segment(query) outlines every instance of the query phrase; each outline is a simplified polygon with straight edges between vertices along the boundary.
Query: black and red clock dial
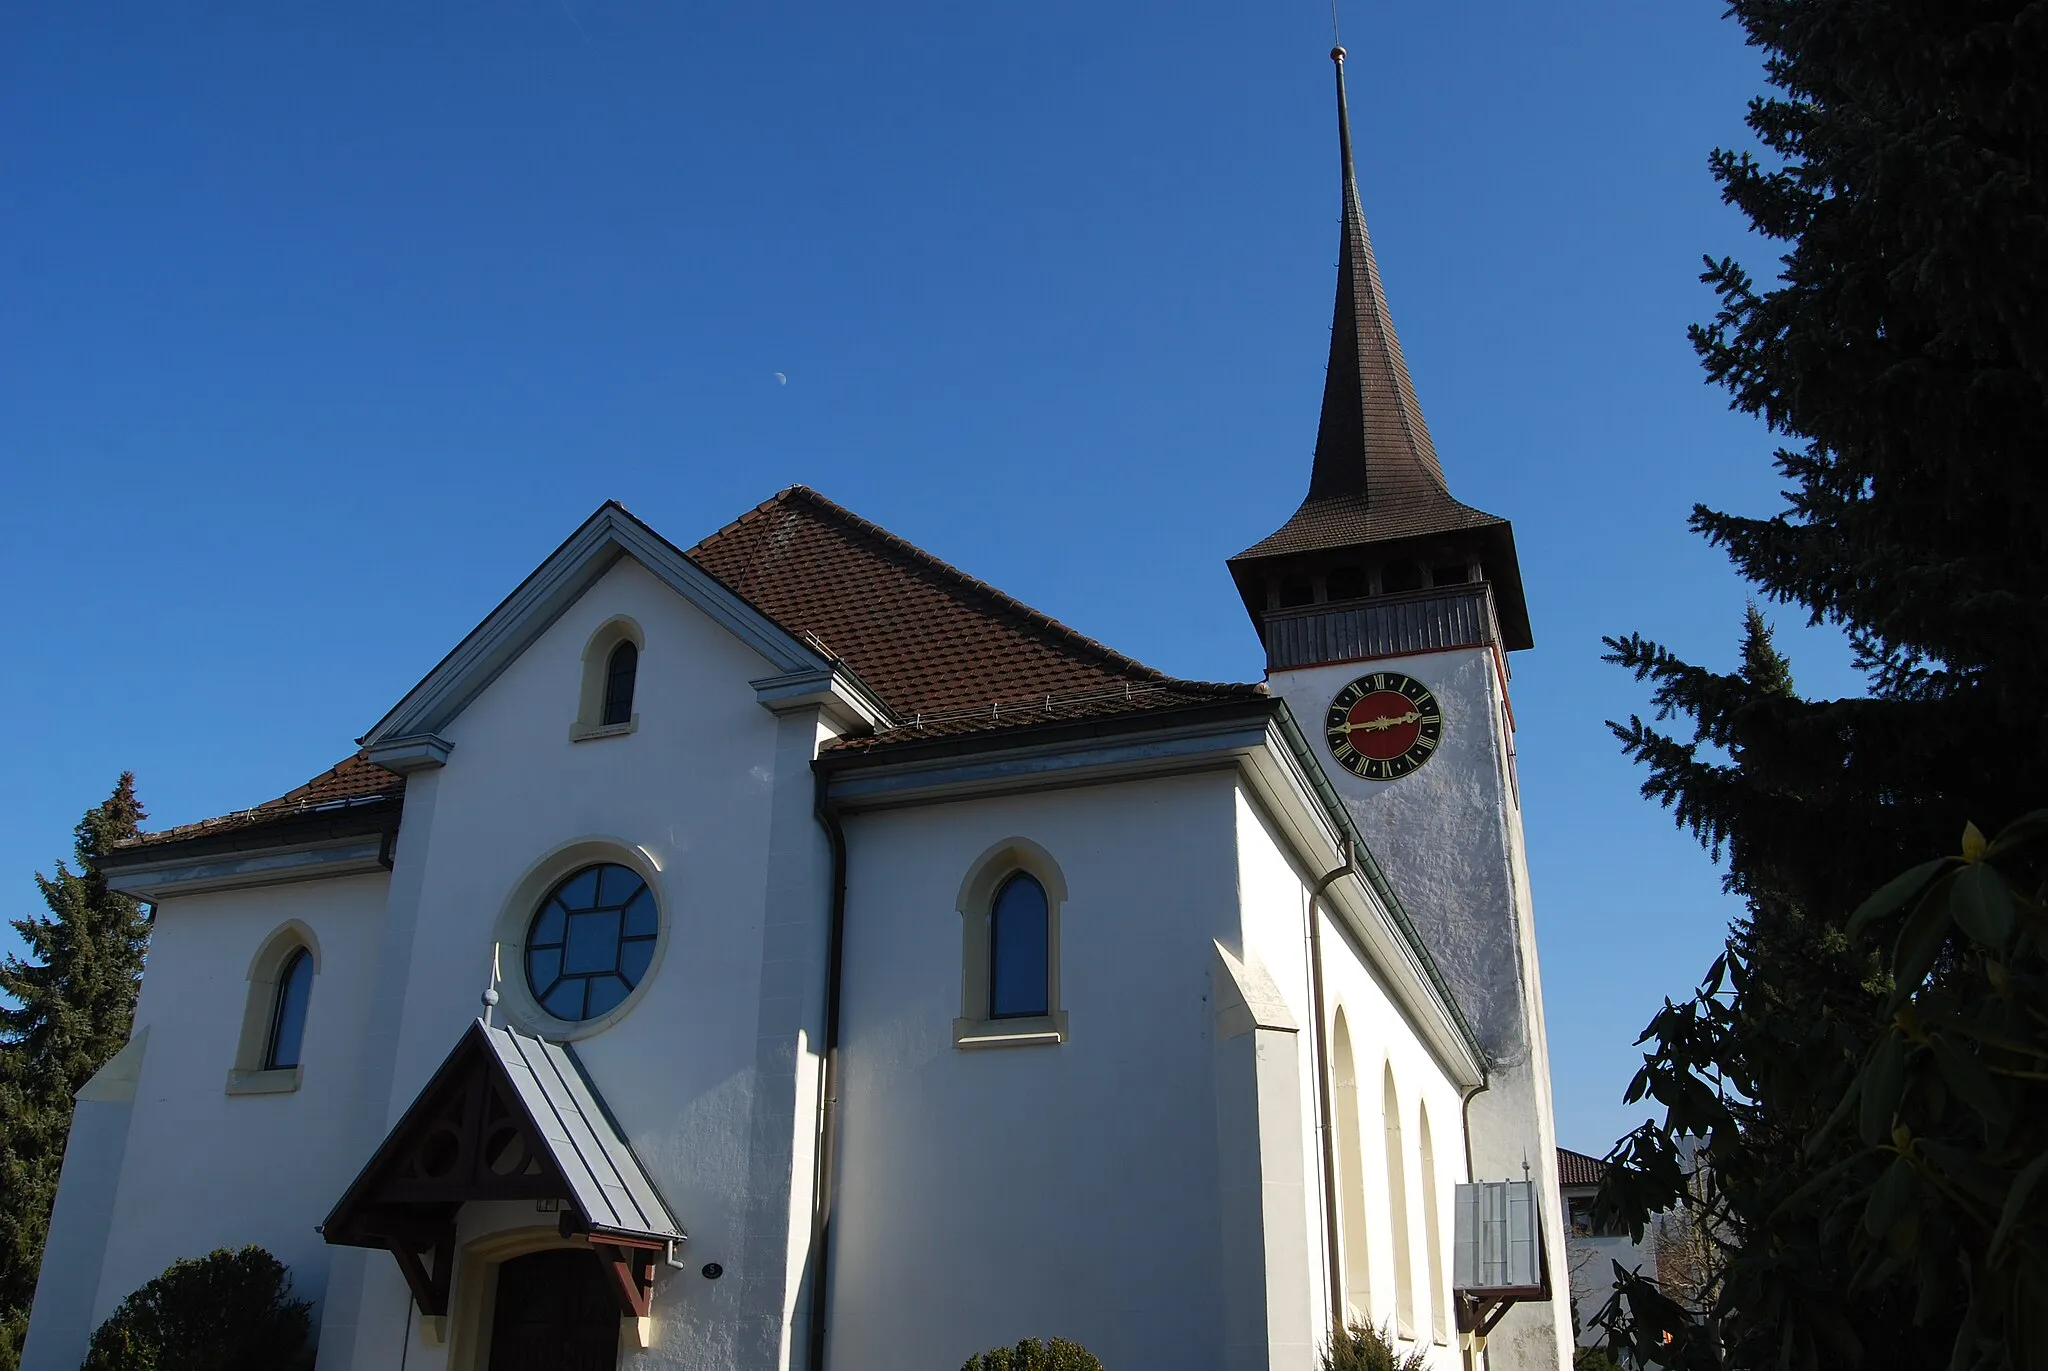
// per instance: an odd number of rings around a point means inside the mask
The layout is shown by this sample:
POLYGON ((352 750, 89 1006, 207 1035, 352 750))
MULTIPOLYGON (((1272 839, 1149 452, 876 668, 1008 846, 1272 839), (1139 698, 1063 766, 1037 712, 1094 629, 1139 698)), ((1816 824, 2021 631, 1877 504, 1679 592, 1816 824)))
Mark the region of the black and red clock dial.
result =
POLYGON ((1406 776, 1427 762, 1443 740, 1442 713, 1433 694, 1423 684, 1403 674, 1387 672, 1364 675, 1347 684, 1332 701, 1325 722, 1326 738, 1335 759, 1349 771, 1366 779, 1391 780, 1406 776))

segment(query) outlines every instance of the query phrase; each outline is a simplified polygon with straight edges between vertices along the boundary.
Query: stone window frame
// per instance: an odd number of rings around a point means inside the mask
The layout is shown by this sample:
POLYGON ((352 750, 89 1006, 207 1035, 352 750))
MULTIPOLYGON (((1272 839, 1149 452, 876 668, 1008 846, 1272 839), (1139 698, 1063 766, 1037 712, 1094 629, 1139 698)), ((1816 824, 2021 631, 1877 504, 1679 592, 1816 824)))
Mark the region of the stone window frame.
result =
POLYGON ((627 735, 637 730, 640 718, 637 708, 641 668, 645 666, 646 646, 644 631, 635 619, 625 615, 616 615, 606 620, 590 637, 582 654, 580 692, 576 717, 570 728, 570 741, 577 742, 627 735), (612 656, 619 645, 631 641, 637 653, 633 708, 626 722, 607 724, 603 721, 612 656))
POLYGON ((589 835, 561 844, 535 861, 516 881, 503 902, 494 933, 499 1009, 510 1023, 528 1033, 554 1042, 573 1042, 593 1036, 614 1025, 638 1005, 659 976, 674 930, 674 904, 662 864, 646 848, 612 835, 589 835), (624 999, 604 1014, 586 1020, 570 1021, 557 1018, 538 1003, 527 980, 526 943, 538 907, 560 881, 584 867, 603 863, 623 865, 644 879, 657 907, 657 937, 647 969, 624 999))
POLYGON ((297 952, 304 950, 312 965, 314 986, 308 993, 307 1026, 322 966, 322 955, 318 940, 310 926, 295 917, 277 926, 264 938, 247 971, 248 989, 233 1063, 226 1079, 226 1094, 245 1095, 292 1093, 300 1089, 304 1072, 303 1037, 299 1064, 288 1068, 266 1068, 281 987, 282 974, 297 952))
POLYGON ((1069 889, 1058 863, 1046 849, 1025 837, 1009 837, 991 846, 970 864, 955 901, 962 923, 962 976, 961 1015, 952 1023, 955 1047, 965 1049, 1054 1045, 1067 1041, 1070 1026, 1061 991, 1061 923, 1069 889), (989 1009, 992 967, 990 925, 994 899, 1011 876, 1020 871, 1033 877, 1044 890, 1047 904, 1048 973, 1047 1014, 1041 1016, 990 1018, 989 1009))

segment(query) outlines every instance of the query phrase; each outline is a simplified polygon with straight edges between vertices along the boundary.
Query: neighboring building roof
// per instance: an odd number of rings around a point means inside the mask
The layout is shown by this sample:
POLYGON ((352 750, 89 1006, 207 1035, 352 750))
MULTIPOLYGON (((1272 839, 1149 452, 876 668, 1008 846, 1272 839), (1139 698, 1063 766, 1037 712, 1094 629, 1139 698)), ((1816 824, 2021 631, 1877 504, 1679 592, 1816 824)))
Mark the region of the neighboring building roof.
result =
POLYGON ((1599 1186, 1608 1168, 1608 1162, 1561 1147, 1557 1151, 1558 1180, 1561 1187, 1599 1186))
POLYGON ((148 846, 228 834, 275 825, 312 814, 338 811, 360 805, 401 799, 404 788, 403 778, 356 755, 348 758, 288 793, 249 809, 143 835, 123 847, 148 846))
MULTIPOLYGON (((1059 721, 1134 714, 1266 695, 1260 684, 1218 684, 1177 679, 1125 656, 976 579, 806 487, 794 485, 685 551, 689 560, 796 638, 809 638, 842 662, 887 705, 901 725, 872 737, 842 740, 841 746, 870 748, 898 741, 1001 730, 1059 721)), ((287 794, 248 810, 145 835, 133 845, 148 846, 265 828, 328 807, 395 801, 403 795, 403 778, 356 755, 287 794)))

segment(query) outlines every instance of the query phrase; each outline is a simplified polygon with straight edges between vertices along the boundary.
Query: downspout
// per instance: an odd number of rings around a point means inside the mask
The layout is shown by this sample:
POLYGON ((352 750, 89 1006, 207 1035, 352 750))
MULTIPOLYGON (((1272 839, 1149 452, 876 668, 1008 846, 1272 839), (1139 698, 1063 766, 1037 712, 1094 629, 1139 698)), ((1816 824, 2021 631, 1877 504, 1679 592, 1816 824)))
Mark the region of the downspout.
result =
MULTIPOLYGON (((1490 1078, 1484 1076, 1480 1083, 1466 1091, 1461 1102, 1461 1128, 1467 1183, 1475 1181, 1471 1142, 1470 1105, 1475 1098, 1490 1087, 1490 1078)), ((1478 1371, 1481 1366, 1491 1364, 1486 1359, 1484 1334, 1464 1338, 1465 1345, 1461 1349, 1461 1362, 1466 1371, 1478 1371)), ((1451 1296, 1458 1330, 1461 1334, 1471 1334, 1472 1310, 1466 1298, 1453 1291, 1451 1296)))
POLYGON ((1344 1291, 1334 1131, 1331 1072, 1329 1068, 1321 926, 1318 904, 1325 891, 1338 880, 1355 872, 1355 860, 1349 834, 1344 835, 1341 846, 1342 865, 1320 877, 1309 893, 1308 906, 1312 998, 1313 1040, 1316 1068, 1322 1167, 1325 1234, 1332 1332, 1341 1335, 1344 1329, 1344 1291))
POLYGON ((823 1371, 826 1353, 832 1190, 836 1144, 838 1052, 840 1027, 848 858, 846 841, 840 818, 829 799, 827 776, 815 770, 815 813, 829 840, 832 866, 829 941, 822 1048, 821 1105, 814 1178, 813 1260, 807 1371, 823 1371))

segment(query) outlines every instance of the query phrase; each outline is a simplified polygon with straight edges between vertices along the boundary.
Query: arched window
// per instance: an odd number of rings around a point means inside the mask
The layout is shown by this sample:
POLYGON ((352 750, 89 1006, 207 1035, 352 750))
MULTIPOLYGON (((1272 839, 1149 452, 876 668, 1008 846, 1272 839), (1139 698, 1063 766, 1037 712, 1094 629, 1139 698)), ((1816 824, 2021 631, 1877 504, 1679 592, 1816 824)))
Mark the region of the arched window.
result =
POLYGON ((615 616, 602 624, 586 643, 581 664, 581 681, 576 718, 570 729, 571 742, 616 737, 635 732, 638 722, 635 705, 639 660, 645 649, 645 636, 637 623, 626 616, 615 616))
POLYGON ((1426 1104, 1421 1109, 1420 1126, 1421 1180, 1424 1190, 1425 1252, 1429 1267, 1430 1322, 1434 1341, 1442 1345, 1449 1345, 1447 1306, 1445 1295, 1442 1238, 1439 1218, 1438 1181, 1429 1116, 1426 1104))
POLYGON ((1007 877, 990 906, 989 1018, 996 1019, 1046 1016, 1049 1012, 1050 933, 1048 900, 1043 885, 1027 872, 1018 871, 1007 877))
POLYGON ((321 946, 313 930, 299 919, 290 919, 271 931, 257 951, 249 967, 247 996, 227 1085, 229 1095, 287 1093, 298 1089, 302 1072, 303 1043, 313 985, 321 966, 321 946))
POLYGON ((1393 1238, 1396 1296, 1395 1327, 1400 1337, 1414 1338, 1416 1328, 1414 1289, 1408 1217, 1405 1159, 1401 1118, 1393 1074, 1389 1064, 1384 1076, 1384 1110, 1385 1148, 1391 1224, 1393 1238))
POLYGON ((1063 1043, 1067 1038, 1068 1014, 1063 1007, 1060 972, 1063 911, 1069 897, 1065 879, 1052 855, 1030 839, 1015 836, 990 846, 968 867, 956 900, 962 931, 961 1016, 954 1020, 954 1046, 966 1049, 1063 1043))
POLYGON ((639 651, 637 646, 630 638, 619 642, 610 654, 607 665, 605 691, 600 725, 606 727, 626 724, 631 721, 635 681, 639 651))
POLYGON ((313 977, 313 965, 310 952, 300 947, 291 954, 281 972, 267 1040, 263 1070, 289 1069, 298 1066, 313 977))
POLYGON ((1331 1181, 1338 1188, 1344 1289, 1341 1293, 1345 1323, 1373 1321, 1370 1305, 1369 1255, 1364 1158, 1360 1122, 1360 1094, 1351 1039, 1345 1014, 1341 1008, 1336 1015, 1331 1061, 1338 1146, 1338 1176, 1331 1181))

